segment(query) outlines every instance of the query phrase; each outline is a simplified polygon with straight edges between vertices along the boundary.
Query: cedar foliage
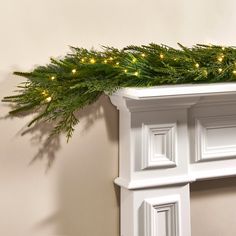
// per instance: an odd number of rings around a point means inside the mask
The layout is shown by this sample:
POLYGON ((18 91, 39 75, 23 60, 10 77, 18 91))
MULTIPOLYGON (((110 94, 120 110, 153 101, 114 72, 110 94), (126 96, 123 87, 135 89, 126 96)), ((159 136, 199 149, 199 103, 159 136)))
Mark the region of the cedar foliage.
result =
POLYGON ((146 87, 173 84, 198 83, 206 83, 227 82, 236 81, 236 47, 225 47, 214 45, 208 45, 198 44, 190 48, 187 48, 179 43, 180 49, 176 49, 165 45, 159 45, 153 44, 138 46, 129 46, 120 50, 110 47, 103 47, 101 51, 89 50, 83 48, 71 47, 71 51, 62 59, 51 58, 50 64, 36 67, 32 72, 14 72, 14 74, 28 79, 19 85, 17 94, 12 96, 4 97, 2 101, 14 105, 14 108, 10 111, 10 115, 17 115, 23 112, 30 112, 35 111, 39 114, 30 122, 29 127, 38 121, 49 122, 54 121, 56 125, 51 135, 65 133, 68 139, 72 136, 75 126, 78 122, 75 112, 96 101, 103 92, 110 94, 123 87, 146 87))

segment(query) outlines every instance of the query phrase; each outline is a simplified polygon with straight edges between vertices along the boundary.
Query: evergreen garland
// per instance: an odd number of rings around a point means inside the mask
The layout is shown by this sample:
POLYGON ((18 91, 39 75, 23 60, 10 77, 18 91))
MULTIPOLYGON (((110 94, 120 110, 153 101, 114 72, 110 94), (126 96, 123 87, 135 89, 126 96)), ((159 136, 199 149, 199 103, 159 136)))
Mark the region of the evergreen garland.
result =
POLYGON ((101 51, 89 50, 83 48, 71 47, 71 53, 67 54, 63 59, 57 59, 51 58, 51 63, 45 66, 39 66, 31 72, 14 72, 14 74, 27 78, 27 81, 20 84, 17 95, 4 97, 2 101, 14 104, 14 109, 10 111, 10 115, 16 115, 24 112, 33 111, 37 111, 38 115, 30 122, 29 126, 40 120, 44 122, 49 122, 54 121, 56 124, 52 133, 53 135, 65 132, 69 139, 72 135, 74 128, 78 121, 75 115, 76 111, 96 101, 103 92, 110 94, 123 87, 147 87, 168 84, 201 83, 229 82, 236 81, 236 47, 225 47, 213 45, 206 45, 198 44, 190 49, 179 44, 180 49, 176 49, 164 45, 150 44, 141 46, 129 46, 121 50, 109 47, 103 47, 101 51))

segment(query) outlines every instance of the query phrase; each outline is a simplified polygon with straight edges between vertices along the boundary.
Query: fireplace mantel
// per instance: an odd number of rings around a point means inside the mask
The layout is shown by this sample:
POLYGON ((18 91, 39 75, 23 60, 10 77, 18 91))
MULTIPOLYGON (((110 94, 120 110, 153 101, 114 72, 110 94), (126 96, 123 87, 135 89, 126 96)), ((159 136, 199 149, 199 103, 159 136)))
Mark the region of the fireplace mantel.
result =
POLYGON ((229 177, 236 175, 236 83, 216 83, 218 84, 184 85, 164 86, 145 88, 123 88, 110 97, 113 104, 118 108, 120 117, 119 132, 119 176, 115 181, 121 188, 121 236, 191 236, 190 214, 189 183, 196 181, 215 178, 229 177))

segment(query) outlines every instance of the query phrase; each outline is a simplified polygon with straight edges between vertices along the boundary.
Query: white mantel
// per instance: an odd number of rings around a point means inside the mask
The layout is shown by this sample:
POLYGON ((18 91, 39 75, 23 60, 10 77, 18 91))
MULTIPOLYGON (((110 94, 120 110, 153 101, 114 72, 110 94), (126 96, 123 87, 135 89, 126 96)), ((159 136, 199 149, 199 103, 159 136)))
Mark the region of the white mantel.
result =
POLYGON ((231 176, 236 175, 236 83, 220 83, 216 84, 186 85, 163 86, 146 88, 123 88, 111 96, 112 103, 118 107, 120 116, 119 145, 120 166, 119 164, 119 176, 115 181, 121 188, 121 236, 191 236, 190 213, 189 184, 194 181, 231 176))

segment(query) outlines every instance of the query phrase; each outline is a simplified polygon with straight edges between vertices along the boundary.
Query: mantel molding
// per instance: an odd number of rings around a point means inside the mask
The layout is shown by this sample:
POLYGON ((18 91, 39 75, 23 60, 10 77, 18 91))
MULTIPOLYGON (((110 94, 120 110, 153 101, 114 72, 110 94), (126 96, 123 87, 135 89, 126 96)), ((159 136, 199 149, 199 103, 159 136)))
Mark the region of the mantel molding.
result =
POLYGON ((193 84, 177 85, 173 85, 157 86, 146 88, 123 88, 118 91, 113 95, 136 100, 145 100, 156 99, 156 100, 168 98, 182 98, 200 96, 224 95, 236 94, 236 83, 217 83, 215 84, 193 84))
POLYGON ((115 183, 121 187, 121 236, 191 236, 189 185, 192 182, 201 180, 236 176, 236 128, 236 83, 220 83, 218 84, 162 86, 147 88, 125 88, 118 91, 110 97, 113 104, 118 108, 120 117, 119 130, 119 177, 115 179, 115 183))
POLYGON ((207 178, 214 178, 222 176, 227 176, 227 169, 229 169, 229 176, 232 176, 232 168, 227 168, 222 171, 219 167, 219 161, 225 162, 234 162, 236 153, 236 139, 229 145, 225 144, 224 147, 206 147, 206 136, 217 142, 216 137, 211 136, 215 132, 219 132, 221 126, 223 135, 233 135, 229 128, 234 128, 236 134, 236 112, 232 108, 236 108, 236 83, 221 83, 217 84, 163 86, 147 88, 124 88, 115 93, 111 98, 112 103, 120 110, 120 133, 128 139, 129 144, 128 149, 123 150, 123 144, 124 140, 120 138, 120 162, 121 174, 115 182, 119 185, 129 189, 142 188, 176 184, 187 181, 191 182, 199 179, 196 169, 200 176, 204 176, 206 171, 213 174, 207 178), (182 138, 184 141, 185 153, 176 154, 176 159, 180 162, 176 165, 176 169, 185 167, 185 171, 176 173, 171 166, 175 167, 175 163, 163 158, 165 155, 155 154, 156 158, 152 158, 150 153, 158 146, 164 145, 169 153, 173 152, 173 145, 180 148, 182 138), (173 123, 177 123, 175 144, 171 143, 166 127, 173 125, 173 123), (152 144, 156 136, 166 144, 152 144), (185 130, 181 130, 177 127, 179 122, 183 122, 185 130), (172 122, 164 122, 165 117, 173 116, 172 122), (181 166, 182 159, 185 159, 185 163, 181 166), (121 166, 126 165, 125 172, 121 166), (203 123, 210 127, 203 127, 203 123), (209 130, 214 125, 215 129, 209 130), (158 129, 163 131, 158 134, 158 129), (175 117, 177 113, 179 117, 175 117), (225 155, 223 153, 227 151, 225 155))

